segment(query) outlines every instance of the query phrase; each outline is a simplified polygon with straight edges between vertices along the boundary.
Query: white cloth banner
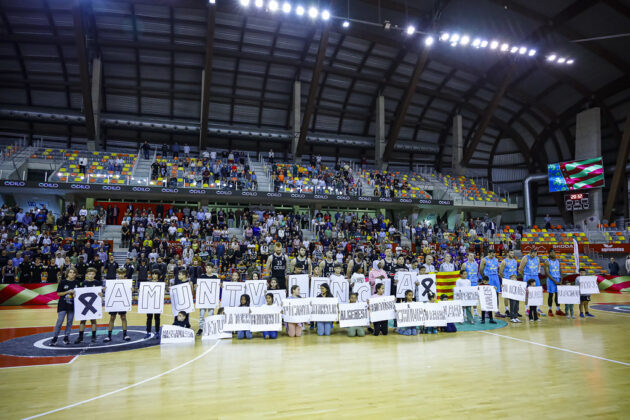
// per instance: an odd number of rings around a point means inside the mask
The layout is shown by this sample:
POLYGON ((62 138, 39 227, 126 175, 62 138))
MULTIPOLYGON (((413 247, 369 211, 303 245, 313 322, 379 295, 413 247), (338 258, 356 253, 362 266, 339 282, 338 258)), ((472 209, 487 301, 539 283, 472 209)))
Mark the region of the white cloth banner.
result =
POLYGON ((528 289, 528 293, 527 306, 543 306, 543 286, 531 286, 526 289, 528 289))
POLYGON ((480 307, 482 311, 487 311, 498 312, 498 300, 496 292, 496 288, 493 286, 485 285, 483 286, 478 286, 480 307))
POLYGON ((366 302, 359 302, 355 303, 339 304, 339 325, 341 328, 369 326, 369 319, 368 306, 366 302))
POLYGON ((261 306, 266 304, 265 295, 267 292, 267 281, 263 280, 245 280, 246 288, 246 293, 250 296, 251 302, 251 306, 261 306))
POLYGON ((74 319, 78 321, 102 319, 102 287, 82 287, 80 288, 75 288, 74 309, 74 319))
POLYGON ((337 298, 311 298, 311 315, 310 320, 316 322, 334 322, 338 320, 338 306, 339 302, 337 298))
POLYGON ((113 312, 124 312, 131 311, 132 307, 132 280, 124 279, 116 279, 114 280, 106 280, 105 299, 105 310, 110 313, 113 312))
POLYGON ((466 286, 462 287, 454 287, 454 300, 460 301, 462 306, 471 306, 476 307, 478 303, 479 299, 478 290, 477 286, 466 286))
POLYGON ((290 323, 302 323, 310 321, 310 298, 301 299, 297 298, 295 299, 285 299, 282 303, 284 321, 290 323))
POLYGON ((293 285, 298 285, 300 288, 300 296, 303 298, 308 298, 310 290, 309 289, 309 275, 290 275, 288 278, 288 284, 287 289, 289 294, 291 294, 291 289, 293 285))
POLYGON ((310 292, 309 296, 314 297, 318 296, 321 292, 320 288, 322 284, 326 283, 330 286, 330 279, 327 277, 313 277, 310 281, 310 292))
POLYGON ((172 344, 180 344, 185 343, 194 344, 195 340, 195 332, 191 329, 181 327, 167 324, 162 326, 160 343, 161 345, 172 344))
POLYGON ((428 301, 428 292, 431 292, 435 295, 437 295, 436 274, 418 274, 417 277, 418 284, 416 287, 416 301, 420 302, 424 302, 428 301))
POLYGON ((375 322, 388 320, 396 318, 395 307, 395 296, 381 296, 377 297, 371 297, 368 303, 370 314, 370 321, 375 322))
POLYGON ((197 278, 196 295, 196 309, 213 309, 219 307, 220 299, 221 282, 220 279, 214 278, 197 278))
POLYGON ((191 284, 188 282, 176 285, 170 287, 170 293, 172 312, 175 317, 181 310, 187 313, 191 313, 195 311, 192 293, 191 284))
POLYGON ((280 306, 272 305, 266 305, 258 307, 252 307, 250 313, 251 332, 268 331, 282 331, 282 316, 281 312, 282 308, 280 306))
POLYGON ((225 315, 214 315, 205 318, 205 325, 203 330, 202 341, 210 340, 225 339, 232 339, 232 332, 223 332, 223 327, 225 320, 225 315))
POLYGON ((411 290, 415 296, 416 287, 415 283, 416 283, 417 276, 415 272, 405 271, 400 271, 395 274, 395 280, 397 280, 396 291, 396 298, 404 298, 406 290, 411 290))
POLYGON ((579 286, 558 286, 558 304, 580 304, 580 290, 579 286))
POLYGON ((599 294, 600 292, 597 280, 597 276, 577 276, 576 282, 579 287, 581 295, 599 294))
POLYGON ((221 307, 225 308, 230 307, 237 307, 241 304, 240 300, 242 295, 246 293, 246 287, 245 283, 241 282, 223 282, 222 285, 221 303, 221 307))
POLYGON ((402 328, 406 327, 423 326, 426 319, 426 314, 423 302, 404 302, 404 303, 395 303, 397 326, 402 328))
POLYGON ((251 326, 250 307, 227 307, 224 309, 225 317, 225 321, 223 325, 223 331, 235 331, 250 330, 251 326))
POLYGON ((446 319, 447 323, 460 323, 464 322, 464 317, 463 308, 460 301, 454 300, 452 301, 441 301, 440 303, 445 311, 446 319))
POLYGON ((161 314, 164 308, 165 286, 165 282, 156 282, 146 281, 140 283, 140 287, 138 293, 138 313, 143 314, 161 314))
POLYGON ((273 295, 274 299, 274 305, 282 306, 282 303, 287 297, 286 289, 280 289, 278 290, 268 290, 267 293, 271 293, 273 295))
POLYGON ((527 294, 527 284, 522 281, 511 280, 507 279, 502 279, 502 297, 515 300, 525 302, 527 294))
POLYGON ((435 303, 425 303, 424 306, 426 314, 425 326, 430 327, 441 327, 446 326, 447 322, 446 316, 446 312, 440 301, 435 303))
POLYGON ((350 290, 350 286, 349 282, 345 279, 341 280, 331 280, 330 284, 331 292, 334 297, 338 299, 339 303, 348 303, 349 299, 350 290))
POLYGON ((369 298, 370 298, 371 294, 371 287, 369 283, 365 282, 361 283, 354 283, 353 286, 353 292, 358 294, 357 295, 357 301, 360 302, 366 303, 369 298))

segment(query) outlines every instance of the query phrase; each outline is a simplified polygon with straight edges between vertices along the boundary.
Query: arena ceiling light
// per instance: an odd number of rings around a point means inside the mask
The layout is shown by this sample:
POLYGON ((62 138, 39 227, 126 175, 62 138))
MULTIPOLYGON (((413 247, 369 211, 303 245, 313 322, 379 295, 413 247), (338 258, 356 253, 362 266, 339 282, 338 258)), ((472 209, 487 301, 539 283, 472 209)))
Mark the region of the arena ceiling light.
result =
POLYGON ((410 36, 415 34, 416 30, 416 29, 413 25, 409 25, 406 29, 406 34, 410 36))
POLYGON ((495 50, 499 47, 499 42, 495 40, 492 40, 490 43, 490 49, 495 50))
POLYGON ((255 0, 255 2, 254 3, 257 8, 262 8, 264 4, 263 0, 255 0))
POLYGON ((327 10, 323 10, 321 14, 321 16, 322 20, 327 21, 330 19, 330 12, 327 10))
POLYGON ((430 46, 434 44, 434 40, 433 36, 430 35, 425 38, 424 43, 426 46, 430 46))
POLYGON ((313 6, 309 8, 308 12, 308 16, 312 19, 318 18, 317 17, 319 13, 318 9, 315 7, 313 6))
POLYGON ((275 0, 270 0, 268 4, 268 7, 271 12, 275 12, 279 9, 279 5, 277 1, 275 0))
POLYGON ((290 3, 286 2, 284 2, 282 7, 282 11, 286 14, 290 13, 292 9, 292 5, 290 3))
POLYGON ((300 5, 296 7, 296 14, 299 16, 303 16, 305 12, 305 10, 303 6, 300 5))
POLYGON ((348 20, 344 20, 342 24, 343 29, 344 28, 348 28, 350 26, 350 22, 348 20))
POLYGON ((250 0, 239 0, 240 4, 244 7, 248 7, 250 3, 250 0))
POLYGON ((460 40, 460 45, 465 46, 467 46, 468 45, 470 41, 470 37, 467 35, 463 35, 460 40))

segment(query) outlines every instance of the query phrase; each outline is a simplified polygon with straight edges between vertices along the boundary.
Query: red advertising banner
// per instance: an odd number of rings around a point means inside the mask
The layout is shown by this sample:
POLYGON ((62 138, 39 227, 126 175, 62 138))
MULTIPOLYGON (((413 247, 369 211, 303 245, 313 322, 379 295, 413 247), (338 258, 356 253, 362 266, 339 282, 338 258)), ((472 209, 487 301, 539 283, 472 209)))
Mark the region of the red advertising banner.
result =
MULTIPOLYGON (((578 249, 580 253, 584 252, 587 247, 591 252, 604 253, 623 253, 625 254, 630 253, 630 243, 618 244, 582 244, 578 243, 578 249)), ((552 249, 557 253, 574 253, 574 247, 573 243, 566 242, 568 243, 548 244, 521 244, 521 252, 528 252, 532 249, 535 249, 540 252, 547 253, 552 249)))

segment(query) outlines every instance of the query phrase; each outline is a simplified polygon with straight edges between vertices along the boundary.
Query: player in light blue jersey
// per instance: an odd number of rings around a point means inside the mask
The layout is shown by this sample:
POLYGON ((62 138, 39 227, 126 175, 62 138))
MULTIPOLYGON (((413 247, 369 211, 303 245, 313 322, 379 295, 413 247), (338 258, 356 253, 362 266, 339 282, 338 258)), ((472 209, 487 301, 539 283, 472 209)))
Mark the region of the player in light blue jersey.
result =
POLYGON ((561 283, 562 278, 559 260, 556 257, 555 251, 552 249, 549 253, 549 257, 544 264, 545 274, 547 281, 548 303, 548 316, 554 316, 552 309, 555 296, 556 311, 555 315, 562 316, 567 315, 562 311, 558 302, 557 286, 561 283))

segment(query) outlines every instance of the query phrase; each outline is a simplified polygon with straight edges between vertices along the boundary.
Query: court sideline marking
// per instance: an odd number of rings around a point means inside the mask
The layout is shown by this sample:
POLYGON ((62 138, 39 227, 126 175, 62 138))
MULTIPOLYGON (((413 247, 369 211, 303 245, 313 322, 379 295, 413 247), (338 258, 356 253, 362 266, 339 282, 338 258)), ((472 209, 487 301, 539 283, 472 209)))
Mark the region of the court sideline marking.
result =
POLYGON ((630 367, 630 363, 620 361, 612 359, 609 359, 598 356, 575 351, 564 348, 549 345, 532 341, 517 338, 501 334, 484 331, 477 331, 477 332, 509 339, 517 341, 534 345, 566 352, 579 355, 601 360, 623 365, 630 367))
POLYGON ((186 362, 159 374, 135 383, 97 396, 49 411, 24 418, 26 420, 37 418, 58 412, 78 406, 100 399, 113 395, 149 382, 176 371, 200 359, 210 353, 220 342, 218 339, 217 342, 210 348, 201 354, 186 362))

